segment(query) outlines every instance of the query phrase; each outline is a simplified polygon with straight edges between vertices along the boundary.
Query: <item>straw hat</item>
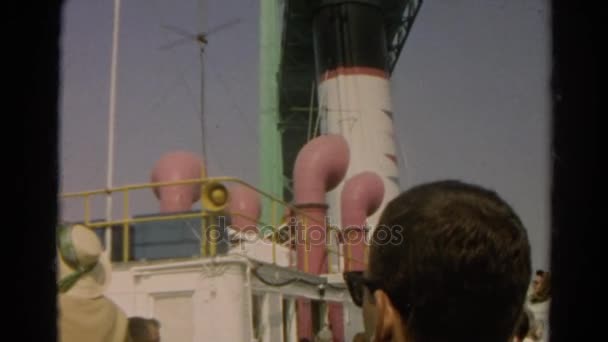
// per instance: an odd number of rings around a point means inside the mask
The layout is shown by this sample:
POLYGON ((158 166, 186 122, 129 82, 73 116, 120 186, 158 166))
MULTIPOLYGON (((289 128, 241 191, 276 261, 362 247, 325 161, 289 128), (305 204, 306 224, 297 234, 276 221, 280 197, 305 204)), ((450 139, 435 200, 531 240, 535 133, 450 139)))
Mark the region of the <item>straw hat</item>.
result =
POLYGON ((59 226, 57 240, 59 275, 58 286, 60 292, 71 296, 85 298, 94 298, 102 296, 110 282, 111 276, 111 265, 107 256, 104 252, 100 241, 96 234, 90 229, 83 225, 74 225, 70 226, 59 226))

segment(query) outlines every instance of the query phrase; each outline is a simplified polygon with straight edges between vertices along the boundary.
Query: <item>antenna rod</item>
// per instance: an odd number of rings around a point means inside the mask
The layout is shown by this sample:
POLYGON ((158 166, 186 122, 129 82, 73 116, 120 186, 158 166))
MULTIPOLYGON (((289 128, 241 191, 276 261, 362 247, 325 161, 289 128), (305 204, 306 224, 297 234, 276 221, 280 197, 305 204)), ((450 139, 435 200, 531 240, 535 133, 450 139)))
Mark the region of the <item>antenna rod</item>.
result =
MULTIPOLYGON (((204 45, 201 44, 200 58, 201 70, 201 92, 200 99, 201 105, 200 103, 201 109, 201 135, 202 151, 203 157, 206 161, 210 158, 207 156, 206 141, 207 136, 206 133, 205 110, 205 76, 204 71, 205 67, 204 62, 204 45)), ((205 169, 205 177, 208 175, 205 169)), ((203 164, 208 164, 207 162, 203 164)))
MULTIPOLYGON (((110 84, 108 133, 107 170, 106 189, 111 189, 113 185, 114 151, 114 134, 115 126, 116 104, 116 88, 117 74, 118 52, 119 31, 120 23, 120 14, 121 0, 114 0, 113 34, 111 64, 111 73, 110 84)), ((105 230, 105 244, 108 255, 111 259, 112 253, 112 232, 111 227, 105 230)), ((112 221, 112 198, 109 192, 106 197, 106 221, 112 221)))
MULTIPOLYGON (((201 42, 200 45, 200 66, 201 70, 200 77, 200 109, 201 131, 201 143, 202 153, 204 160, 204 165, 203 176, 206 177, 208 176, 206 168, 206 165, 208 165, 209 156, 207 155, 206 142, 207 137, 206 133, 205 110, 205 75, 204 52, 205 44, 201 42)), ((206 26, 206 0, 198 0, 198 9, 200 17, 199 20, 199 32, 205 32, 206 26)))

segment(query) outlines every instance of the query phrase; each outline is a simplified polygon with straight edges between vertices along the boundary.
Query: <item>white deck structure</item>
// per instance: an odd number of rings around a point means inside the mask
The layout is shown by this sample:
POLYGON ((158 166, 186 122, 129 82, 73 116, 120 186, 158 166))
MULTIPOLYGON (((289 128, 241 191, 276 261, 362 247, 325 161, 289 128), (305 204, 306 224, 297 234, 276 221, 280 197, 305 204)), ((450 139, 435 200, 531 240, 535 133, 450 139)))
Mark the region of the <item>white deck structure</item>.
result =
POLYGON ((243 248, 236 246, 228 255, 214 257, 183 260, 120 263, 114 265, 112 282, 107 292, 108 297, 115 301, 129 316, 153 317, 161 321, 161 340, 176 342, 229 341, 297 341, 295 309, 295 298, 303 297, 318 301, 315 320, 320 329, 326 321, 325 301, 332 301, 344 303, 344 324, 346 341, 351 340, 356 333, 362 331, 361 312, 353 304, 339 274, 317 277, 288 267, 289 255, 285 247, 278 248, 276 265, 269 263, 270 246, 263 243, 256 243, 243 248))

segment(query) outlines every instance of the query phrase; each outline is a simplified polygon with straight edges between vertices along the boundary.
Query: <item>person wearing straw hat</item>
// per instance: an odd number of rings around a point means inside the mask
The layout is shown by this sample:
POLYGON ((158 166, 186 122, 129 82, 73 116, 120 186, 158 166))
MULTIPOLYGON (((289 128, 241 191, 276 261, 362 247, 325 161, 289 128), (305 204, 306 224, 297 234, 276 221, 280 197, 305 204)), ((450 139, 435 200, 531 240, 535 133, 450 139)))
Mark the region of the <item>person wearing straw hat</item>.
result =
POLYGON ((90 229, 83 225, 61 225, 58 229, 57 235, 58 253, 58 302, 59 306, 58 319, 58 325, 60 341, 65 342, 121 342, 130 341, 127 328, 128 322, 125 313, 114 303, 103 295, 111 279, 111 265, 97 235, 90 229))

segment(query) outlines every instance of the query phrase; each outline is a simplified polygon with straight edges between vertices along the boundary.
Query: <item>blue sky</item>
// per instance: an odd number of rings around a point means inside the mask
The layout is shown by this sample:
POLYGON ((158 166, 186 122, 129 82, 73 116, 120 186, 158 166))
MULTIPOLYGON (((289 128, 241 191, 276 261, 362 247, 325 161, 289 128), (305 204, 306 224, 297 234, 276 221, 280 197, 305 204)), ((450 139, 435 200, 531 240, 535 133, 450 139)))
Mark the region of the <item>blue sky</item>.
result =
MULTIPOLYGON (((403 187, 444 178, 461 179, 494 189, 513 205, 529 231, 535 267, 544 267, 548 264, 549 204, 550 177, 549 166, 550 121, 549 80, 550 65, 549 6, 545 0, 448 0, 425 1, 392 78, 392 92, 403 187)), ((194 33, 202 27, 213 27, 239 17, 239 24, 211 35, 206 52, 205 80, 208 162, 210 174, 235 176, 257 185, 258 139, 257 135, 259 50, 258 45, 258 0, 208 0, 203 16, 197 6, 197 0, 123 0, 120 38, 115 168, 114 184, 148 182, 151 168, 162 153, 177 149, 201 152, 200 107, 200 64, 197 44, 185 44, 163 52, 158 47, 179 38, 161 25, 173 25, 194 33)), ((112 27, 112 1, 68 1, 64 9, 61 116, 61 135, 62 191, 74 191, 104 187, 106 174, 107 121, 112 27)), ((131 210, 134 214, 156 211, 157 203, 151 192, 145 191, 134 194, 131 210)), ((74 218, 82 215, 82 206, 71 201, 63 204, 63 217, 74 218)), ((93 216, 103 217, 104 200, 93 202, 93 216)), ((114 213, 123 215, 117 204, 114 213)))

